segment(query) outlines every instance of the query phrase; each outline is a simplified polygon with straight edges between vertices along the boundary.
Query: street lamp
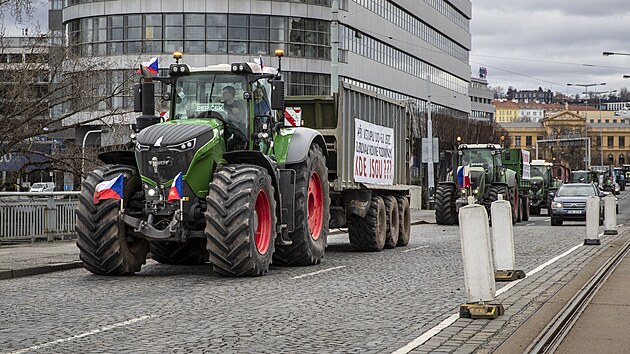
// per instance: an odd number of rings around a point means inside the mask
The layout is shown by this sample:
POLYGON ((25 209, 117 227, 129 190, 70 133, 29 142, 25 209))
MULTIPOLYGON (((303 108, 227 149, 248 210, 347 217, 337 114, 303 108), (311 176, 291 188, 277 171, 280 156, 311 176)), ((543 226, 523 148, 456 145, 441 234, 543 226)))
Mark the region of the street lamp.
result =
MULTIPOLYGON (((606 83, 599 83, 583 84, 579 84, 567 83, 567 86, 575 86, 584 87, 584 91, 586 92, 585 109, 585 120, 588 121, 588 87, 601 85, 602 86, 606 85, 606 83)), ((601 144, 602 147, 599 149, 603 149, 603 141, 600 140, 601 144)), ((600 138, 601 140, 601 135, 600 138)))
POLYGON ((103 132, 103 129, 94 129, 96 130, 91 130, 87 131, 83 138, 82 145, 82 158, 81 163, 82 161, 81 168, 81 181, 85 180, 84 179, 84 171, 85 151, 85 146, 88 135, 92 133, 99 133, 103 132))
MULTIPOLYGON (((608 94, 617 92, 617 90, 614 90, 610 91, 601 91, 591 92, 599 97, 598 98, 599 119, 600 129, 600 165, 603 166, 603 128, 601 112, 601 95, 604 94, 608 94)), ((586 93, 587 95, 587 92, 583 92, 586 93)))
POLYGON ((604 57, 605 56, 620 55, 626 56, 630 56, 630 53, 613 52, 610 52, 606 51, 602 53, 604 57))

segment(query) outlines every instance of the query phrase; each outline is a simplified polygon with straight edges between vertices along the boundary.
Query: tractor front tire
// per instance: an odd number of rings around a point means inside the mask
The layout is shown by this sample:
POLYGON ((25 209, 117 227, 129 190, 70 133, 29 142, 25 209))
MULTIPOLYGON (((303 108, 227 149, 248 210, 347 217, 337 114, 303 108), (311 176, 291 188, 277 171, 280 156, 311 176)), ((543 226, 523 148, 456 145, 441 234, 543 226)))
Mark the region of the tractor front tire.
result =
POLYGON ((458 223, 458 215, 457 215, 455 202, 457 197, 455 185, 449 184, 439 184, 436 190, 435 197, 435 209, 436 223, 440 225, 453 225, 458 223))
POLYGON ((515 206, 513 200, 515 196, 511 195, 508 187, 504 185, 492 185, 489 194, 489 198, 487 206, 488 213, 490 217, 490 207, 492 202, 499 200, 497 195, 502 194, 503 196, 503 200, 509 201, 511 206, 512 224, 515 224, 517 219, 517 212, 515 212, 514 207, 515 206))
POLYGON ((399 234, 399 227, 400 219, 399 214, 398 203, 395 197, 390 195, 391 196, 384 196, 383 198, 386 210, 387 227, 386 236, 386 240, 384 248, 391 249, 396 247, 398 242, 399 234))
POLYGON ((153 259, 158 262, 163 264, 178 265, 199 265, 203 264, 209 260, 209 255, 206 247, 207 245, 207 239, 194 238, 188 240, 185 242, 176 242, 170 241, 164 242, 156 241, 151 243, 149 249, 153 259))
POLYGON ((385 205, 382 198, 373 196, 371 199, 370 206, 367 215, 363 218, 354 214, 350 216, 351 223, 348 231, 350 243, 353 248, 359 251, 377 252, 383 249, 386 241, 387 223, 385 205))
POLYGON ((81 192, 75 213, 77 217, 75 229, 78 235, 76 243, 80 251, 79 257, 83 262, 85 268, 94 274, 105 275, 123 275, 132 274, 139 271, 146 260, 149 244, 144 238, 136 237, 132 228, 123 223, 119 218, 120 200, 107 199, 95 204, 93 199, 96 185, 104 181, 114 179, 122 173, 124 177, 123 198, 123 205, 127 208, 133 192, 141 191, 141 181, 136 168, 124 165, 105 165, 89 173, 81 186, 81 192))
POLYGON ((212 181, 209 185, 209 192, 207 197, 206 224, 205 232, 208 239, 209 258, 215 272, 227 276, 260 276, 267 272, 271 263, 274 250, 276 231, 276 203, 270 176, 264 168, 254 165, 240 164, 221 167, 214 173, 212 181))
POLYGON ((397 200, 398 204, 399 224, 399 235, 397 243, 397 246, 407 246, 410 240, 411 216, 410 210, 409 201, 407 197, 398 197, 397 200))
POLYGON ((294 216, 295 226, 294 231, 288 234, 293 244, 286 246, 278 246, 274 254, 274 264, 293 266, 302 266, 319 264, 324 256, 329 228, 330 212, 330 202, 328 176, 328 170, 326 166, 326 159, 320 146, 312 143, 306 161, 299 164, 288 166, 296 171, 295 196, 295 211, 294 216))

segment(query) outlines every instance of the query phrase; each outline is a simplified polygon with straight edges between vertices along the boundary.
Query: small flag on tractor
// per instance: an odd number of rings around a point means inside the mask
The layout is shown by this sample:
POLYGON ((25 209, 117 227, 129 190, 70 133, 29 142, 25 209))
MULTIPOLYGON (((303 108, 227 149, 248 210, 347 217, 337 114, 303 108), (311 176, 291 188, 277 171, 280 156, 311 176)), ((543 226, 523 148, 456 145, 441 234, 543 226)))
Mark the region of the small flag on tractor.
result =
MULTIPOLYGON (((149 62, 142 62, 141 65, 146 68, 147 68, 150 73, 154 75, 157 75, 159 71, 158 62, 158 57, 152 57, 149 62)), ((141 69, 138 69, 137 73, 141 73, 141 69)))
POLYGON ((123 198, 124 176, 122 172, 119 176, 111 180, 101 182, 96 185, 95 191, 93 196, 93 200, 94 204, 98 204, 102 200, 109 199, 113 199, 122 200, 123 198))
POLYGON ((177 200, 181 200, 183 197, 183 188, 182 173, 180 172, 174 179, 168 194, 168 202, 171 202, 177 200))
POLYGON ((464 165, 466 166, 462 166, 458 167, 457 172, 457 179, 459 186, 463 188, 467 188, 471 186, 470 178, 469 173, 470 175, 470 170, 468 165, 464 165))

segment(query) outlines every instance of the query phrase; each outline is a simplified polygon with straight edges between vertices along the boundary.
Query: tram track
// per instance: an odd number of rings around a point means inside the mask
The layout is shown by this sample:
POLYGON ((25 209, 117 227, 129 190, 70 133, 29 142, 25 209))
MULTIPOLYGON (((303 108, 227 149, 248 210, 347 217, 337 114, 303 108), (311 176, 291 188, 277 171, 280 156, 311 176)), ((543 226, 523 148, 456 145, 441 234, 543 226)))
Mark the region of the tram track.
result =
POLYGON ((624 258, 630 251, 630 239, 610 257, 567 303, 560 311, 547 325, 527 348, 524 352, 532 354, 554 353, 558 348, 571 329, 602 286, 619 265, 624 258))

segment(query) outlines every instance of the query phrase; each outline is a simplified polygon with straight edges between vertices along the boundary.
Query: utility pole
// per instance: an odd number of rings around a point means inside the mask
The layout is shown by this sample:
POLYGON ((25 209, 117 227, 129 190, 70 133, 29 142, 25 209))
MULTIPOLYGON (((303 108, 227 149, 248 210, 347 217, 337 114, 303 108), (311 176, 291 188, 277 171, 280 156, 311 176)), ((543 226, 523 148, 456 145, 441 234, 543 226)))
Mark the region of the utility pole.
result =
POLYGON ((431 112, 432 114, 431 91, 431 78, 430 73, 427 78, 427 95, 428 99, 427 108, 427 120, 428 156, 427 170, 428 176, 428 184, 429 200, 433 200, 434 191, 435 187, 434 182, 434 173, 433 148, 434 150, 433 141, 432 123, 432 119, 431 112))

